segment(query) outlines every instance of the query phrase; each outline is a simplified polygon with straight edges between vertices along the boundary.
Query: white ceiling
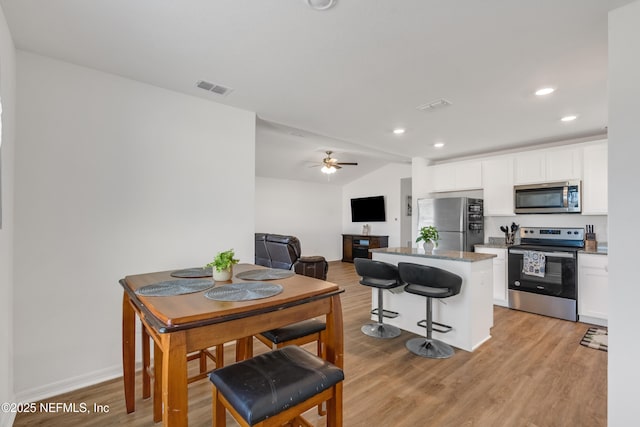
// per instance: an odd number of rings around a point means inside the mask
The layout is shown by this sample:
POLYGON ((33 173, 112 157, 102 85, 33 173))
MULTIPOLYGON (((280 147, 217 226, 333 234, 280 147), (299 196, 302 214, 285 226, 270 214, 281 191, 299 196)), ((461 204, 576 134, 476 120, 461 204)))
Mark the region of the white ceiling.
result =
POLYGON ((549 142, 604 134, 607 123, 607 12, 632 0, 337 0, 337 5, 325 12, 312 11, 303 0, 0 0, 17 48, 38 53, 258 113, 256 174, 263 176, 327 182, 327 177, 309 166, 325 157, 324 150, 333 149, 338 160, 359 162, 359 166, 345 166, 328 182, 341 185, 390 161, 409 161, 413 155, 440 160, 549 142), (205 80, 234 89, 224 97, 194 87, 197 80, 205 80), (444 97, 453 104, 434 112, 418 111, 415 107, 444 97), (556 86, 557 92, 543 99, 532 93, 541 86, 556 86), (558 120, 566 114, 578 114, 578 119, 567 124, 558 120), (391 132, 398 125, 408 130, 400 137, 391 132), (443 149, 432 148, 435 141, 447 143, 443 149))

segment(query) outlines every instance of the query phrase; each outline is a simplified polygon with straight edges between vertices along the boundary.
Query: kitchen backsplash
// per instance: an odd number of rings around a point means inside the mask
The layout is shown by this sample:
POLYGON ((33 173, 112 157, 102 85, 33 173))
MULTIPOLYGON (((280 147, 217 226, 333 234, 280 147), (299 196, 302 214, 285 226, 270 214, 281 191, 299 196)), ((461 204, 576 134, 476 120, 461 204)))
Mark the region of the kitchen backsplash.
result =
POLYGON ((485 242, 489 243, 489 237, 504 237, 504 233, 500 230, 500 226, 510 226, 513 221, 521 227, 584 227, 588 224, 594 226, 597 242, 608 242, 608 223, 606 215, 595 215, 565 214, 547 214, 543 215, 522 215, 506 216, 484 217, 484 228, 485 242))

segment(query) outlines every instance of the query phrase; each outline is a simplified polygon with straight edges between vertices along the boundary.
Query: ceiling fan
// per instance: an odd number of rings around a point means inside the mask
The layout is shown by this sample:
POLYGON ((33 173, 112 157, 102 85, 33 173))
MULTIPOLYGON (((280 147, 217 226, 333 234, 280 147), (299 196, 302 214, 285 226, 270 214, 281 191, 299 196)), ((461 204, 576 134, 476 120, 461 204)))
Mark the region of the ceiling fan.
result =
POLYGON ((322 166, 321 171, 326 174, 332 174, 334 173, 343 166, 348 165, 358 165, 358 163, 352 162, 344 162, 340 163, 336 158, 331 158, 332 151, 326 151, 327 156, 322 161, 322 166))

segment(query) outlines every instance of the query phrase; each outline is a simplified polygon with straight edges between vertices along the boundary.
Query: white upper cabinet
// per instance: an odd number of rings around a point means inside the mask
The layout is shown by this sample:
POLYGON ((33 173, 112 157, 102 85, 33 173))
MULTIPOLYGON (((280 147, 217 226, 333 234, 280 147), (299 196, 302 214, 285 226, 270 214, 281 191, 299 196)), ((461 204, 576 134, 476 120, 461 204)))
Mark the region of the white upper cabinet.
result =
POLYGON ((582 215, 606 215, 608 207, 607 156, 607 140, 602 140, 568 146, 533 150, 510 154, 497 155, 475 160, 467 160, 426 167, 427 174, 423 178, 428 182, 425 187, 431 192, 444 192, 482 189, 484 201, 484 216, 514 216, 513 185, 575 180, 582 180, 582 215))
POLYGON ((582 148, 571 148, 569 149, 556 149, 546 152, 546 181, 558 181, 580 179, 582 176, 582 148))
POLYGON ((509 156, 489 159, 482 161, 482 175, 484 206, 484 216, 497 216, 514 215, 513 199, 514 169, 514 162, 513 158, 509 156))
POLYGON ((519 153, 515 157, 515 184, 526 184, 548 182, 576 179, 581 179, 582 175, 582 148, 574 148, 561 149, 553 148, 519 153))
POLYGON ((515 175, 515 184, 536 183, 546 181, 546 157, 544 152, 538 151, 534 151, 532 152, 525 152, 517 154, 514 161, 515 175))
POLYGON ((608 145, 606 140, 597 142, 592 145, 585 146, 583 153, 584 170, 582 192, 582 214, 607 215, 608 211, 608 145))
POLYGON ((430 167, 432 181, 433 183, 432 188, 434 192, 440 192, 479 189, 482 188, 482 169, 480 160, 470 162, 458 162, 439 165, 430 167))

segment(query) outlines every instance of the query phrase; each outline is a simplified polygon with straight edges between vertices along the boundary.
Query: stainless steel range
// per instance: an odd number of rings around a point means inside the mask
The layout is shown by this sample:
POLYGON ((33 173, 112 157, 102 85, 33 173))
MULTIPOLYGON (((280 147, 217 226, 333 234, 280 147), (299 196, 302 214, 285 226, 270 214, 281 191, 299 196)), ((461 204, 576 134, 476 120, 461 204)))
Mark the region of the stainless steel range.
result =
POLYGON ((509 248, 508 269, 508 294, 510 308, 526 311, 573 321, 577 321, 577 252, 584 247, 584 228, 554 228, 522 227, 520 231, 521 244, 509 248))

